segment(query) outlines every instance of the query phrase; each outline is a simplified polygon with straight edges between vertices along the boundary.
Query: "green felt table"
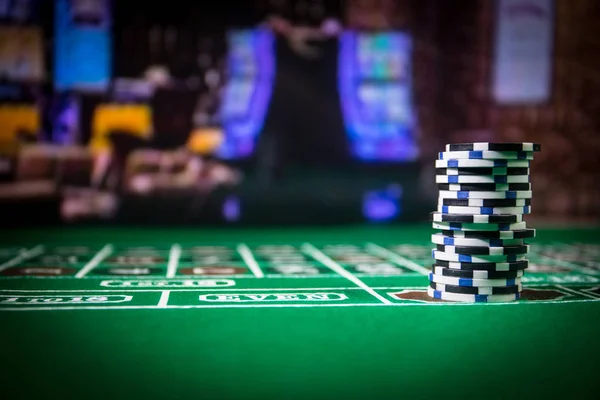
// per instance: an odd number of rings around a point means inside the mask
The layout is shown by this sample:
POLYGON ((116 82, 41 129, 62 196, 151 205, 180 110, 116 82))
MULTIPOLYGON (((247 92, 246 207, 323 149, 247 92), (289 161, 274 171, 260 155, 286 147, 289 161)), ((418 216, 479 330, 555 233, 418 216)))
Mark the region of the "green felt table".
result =
POLYGON ((88 228, 19 230, 0 233, 0 334, 3 369, 0 376, 3 398, 103 398, 238 398, 273 399, 314 398, 520 398, 588 398, 597 393, 600 327, 600 228, 539 228, 530 253, 531 266, 524 277, 523 299, 513 303, 461 304, 434 301, 425 295, 427 269, 431 266, 429 225, 404 226, 258 229, 88 228))

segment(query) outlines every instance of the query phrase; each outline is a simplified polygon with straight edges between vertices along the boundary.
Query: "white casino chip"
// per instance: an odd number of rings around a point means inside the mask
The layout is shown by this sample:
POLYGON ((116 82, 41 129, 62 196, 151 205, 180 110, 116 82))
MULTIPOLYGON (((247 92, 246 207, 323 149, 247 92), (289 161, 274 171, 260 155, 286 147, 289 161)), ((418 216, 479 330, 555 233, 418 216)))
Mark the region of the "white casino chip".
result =
POLYGON ((439 160, 471 159, 482 160, 533 160, 533 152, 522 152, 508 151, 504 152, 498 151, 450 151, 448 152, 441 152, 438 154, 439 160))
POLYGON ((482 303, 488 302, 492 303, 505 302, 510 302, 520 299, 520 293, 504 295, 476 295, 452 293, 437 291, 432 288, 428 287, 427 292, 430 297, 441 300, 459 302, 482 303))
POLYGON ((466 183, 529 183, 531 178, 527 175, 436 175, 435 183, 451 183, 455 184, 466 183))

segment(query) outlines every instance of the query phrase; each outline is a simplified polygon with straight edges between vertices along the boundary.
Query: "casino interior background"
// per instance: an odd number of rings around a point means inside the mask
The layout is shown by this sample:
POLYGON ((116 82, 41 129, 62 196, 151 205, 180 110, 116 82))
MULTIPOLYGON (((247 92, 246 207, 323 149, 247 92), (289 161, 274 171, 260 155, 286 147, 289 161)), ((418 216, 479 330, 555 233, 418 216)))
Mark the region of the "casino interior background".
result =
POLYGON ((425 219, 435 203, 434 159, 445 143, 476 141, 529 141, 543 144, 533 166, 532 180, 536 193, 534 217, 591 220, 600 217, 600 97, 600 44, 597 33, 600 4, 593 0, 464 0, 457 2, 434 0, 261 0, 241 2, 193 3, 174 0, 136 6, 131 2, 100 0, 0 0, 0 214, 3 224, 46 223, 175 223, 214 224, 388 222, 425 219))

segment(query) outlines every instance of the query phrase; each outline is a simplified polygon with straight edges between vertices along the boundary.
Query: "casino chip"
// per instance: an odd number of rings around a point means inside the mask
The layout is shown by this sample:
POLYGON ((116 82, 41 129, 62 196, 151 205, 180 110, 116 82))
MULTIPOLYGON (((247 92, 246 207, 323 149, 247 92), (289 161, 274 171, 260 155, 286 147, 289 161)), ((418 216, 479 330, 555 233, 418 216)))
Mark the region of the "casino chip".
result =
POLYGON ((533 152, 515 151, 447 151, 438 153, 438 160, 454 160, 465 159, 488 160, 533 160, 533 152))
POLYGON ((436 249, 443 252, 453 254, 480 255, 519 255, 529 253, 529 245, 522 245, 510 246, 496 247, 474 246, 466 246, 444 245, 437 245, 436 249))
POLYGON ((440 199, 531 199, 532 195, 532 191, 439 191, 439 195, 440 199))
POLYGON ((505 224, 521 222, 523 221, 523 217, 519 215, 490 215, 472 214, 448 213, 441 211, 430 213, 430 220, 434 222, 452 222, 461 223, 484 224, 494 223, 497 224, 505 224))
POLYGON ((435 181, 439 189, 438 211, 431 214, 432 227, 441 231, 430 238, 437 247, 431 251, 434 262, 429 279, 428 295, 436 299, 463 302, 500 302, 517 300, 522 290, 521 279, 529 264, 527 257, 531 247, 524 243, 524 239, 535 237, 535 229, 528 229, 522 217, 531 213, 532 193, 530 181, 530 162, 542 146, 534 143, 461 143, 446 145, 446 152, 439 152, 439 159, 435 161, 436 173, 435 181))
POLYGON ((508 183, 512 184, 515 183, 529 183, 531 178, 527 175, 436 175, 436 183, 462 184, 463 183, 508 183))
POLYGON ((531 206, 531 199, 458 199, 440 198, 437 206, 450 206, 473 207, 516 207, 531 206))
POLYGON ((498 167, 507 168, 529 168, 530 164, 529 160, 485 160, 463 159, 455 159, 451 160, 436 160, 435 165, 436 168, 500 168, 498 167))
POLYGON ((460 262, 453 262, 441 260, 435 260, 435 265, 447 268, 460 270, 477 271, 514 271, 527 269, 529 265, 528 260, 524 259, 520 261, 510 262, 490 262, 482 263, 460 262))
POLYGON ((531 183, 464 183, 458 184, 438 183, 437 185, 439 190, 450 191, 527 191, 531 190, 531 183))
POLYGON ((499 247, 508 246, 523 245, 523 239, 490 239, 468 238, 456 238, 445 235, 442 233, 432 234, 432 243, 440 245, 467 246, 476 246, 499 247))
POLYGON ((507 262, 507 263, 525 260, 525 255, 474 255, 450 253, 434 249, 432 251, 432 257, 437 260, 442 261, 465 263, 498 263, 507 262))
MULTIPOLYGON (((523 277, 523 270, 503 271, 479 270, 468 270, 448 268, 434 264, 432 267, 433 274, 437 277, 441 276, 456 279, 454 278, 473 279, 488 279, 492 280, 501 279, 513 279, 523 277)), ((445 284, 450 282, 441 282, 445 284)))
POLYGON ((436 168, 436 175, 457 175, 461 176, 478 175, 486 176, 495 175, 529 175, 529 168, 517 167, 479 167, 481 168, 473 167, 464 167, 460 168, 436 168))
POLYGON ((478 279, 454 277, 451 277, 429 273, 429 281, 432 282, 450 285, 468 287, 494 287, 513 286, 521 283, 521 278, 491 279, 478 279))
POLYGON ((446 151, 487 151, 510 152, 537 152, 541 151, 541 145, 533 143, 485 143, 471 143, 449 144, 446 145, 446 151))
POLYGON ((524 239, 536 237, 536 229, 523 229, 521 230, 499 231, 466 231, 450 230, 442 231, 441 234, 448 237, 459 238, 486 239, 524 239))
POLYGON ((457 214, 480 215, 492 215, 511 214, 515 215, 524 214, 531 214, 531 206, 513 207, 471 207, 449 206, 441 205, 443 206, 438 206, 437 212, 447 214, 457 214))
POLYGON ((451 293, 469 294, 476 295, 499 295, 520 293, 522 290, 522 284, 520 283, 515 285, 498 287, 494 286, 469 286, 449 285, 441 283, 430 282, 430 287, 435 290, 451 293))
POLYGON ((453 293, 436 290, 428 286, 427 292, 430 297, 441 300, 459 302, 481 303, 492 302, 496 303, 503 302, 511 302, 519 299, 520 293, 511 294, 505 295, 476 295, 453 293))
POLYGON ((465 223, 443 222, 433 222, 432 224, 433 228, 443 230, 470 231, 508 231, 521 230, 526 228, 526 222, 521 222, 509 224, 483 223, 465 223))

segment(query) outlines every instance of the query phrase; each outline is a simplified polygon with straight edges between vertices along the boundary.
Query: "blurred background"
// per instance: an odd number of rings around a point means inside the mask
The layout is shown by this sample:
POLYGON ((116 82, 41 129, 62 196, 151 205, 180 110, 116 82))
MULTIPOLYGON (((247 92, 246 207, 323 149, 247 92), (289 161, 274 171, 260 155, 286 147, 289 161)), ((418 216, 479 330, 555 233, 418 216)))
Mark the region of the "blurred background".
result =
POLYGON ((596 221, 600 215, 600 71, 599 1, 593 0, 265 0, 198 2, 175 0, 142 3, 122 0, 0 0, 0 221, 1 225, 102 223, 222 225, 384 223, 425 220, 436 203, 434 160, 446 142, 530 141, 543 144, 532 166, 533 218, 596 221))

